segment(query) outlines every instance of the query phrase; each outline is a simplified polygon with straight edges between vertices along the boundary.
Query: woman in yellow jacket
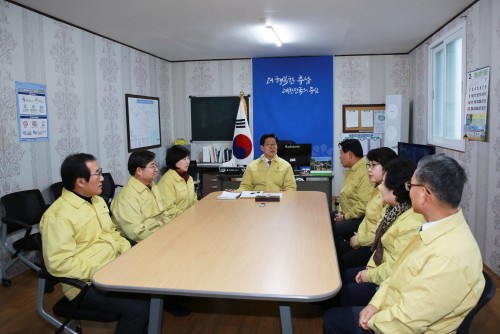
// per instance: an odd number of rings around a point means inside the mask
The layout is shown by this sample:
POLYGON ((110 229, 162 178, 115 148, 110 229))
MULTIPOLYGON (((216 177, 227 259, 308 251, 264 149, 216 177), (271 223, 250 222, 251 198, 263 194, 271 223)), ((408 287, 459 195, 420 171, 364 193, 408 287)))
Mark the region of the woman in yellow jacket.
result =
POLYGON ((388 204, 386 211, 376 231, 372 249, 373 253, 366 267, 351 268, 345 271, 343 281, 344 285, 340 295, 340 301, 343 306, 366 306, 379 286, 391 273, 392 267, 413 236, 418 232, 424 222, 424 216, 413 211, 409 194, 405 187, 405 181, 410 181, 415 169, 414 163, 397 158, 388 164, 382 183, 381 191, 384 202, 388 204))
POLYGON ((164 207, 170 220, 174 218, 186 210, 198 201, 194 186, 193 178, 189 175, 188 170, 190 162, 190 151, 185 147, 178 145, 174 145, 167 150, 166 157, 166 165, 168 169, 159 181, 158 186, 164 207))
POLYGON ((366 156, 367 162, 368 175, 370 180, 374 186, 365 210, 365 216, 354 235, 348 240, 342 240, 338 239, 334 241, 339 244, 337 248, 340 267, 344 270, 350 268, 366 265, 372 254, 371 247, 374 241, 376 229, 384 214, 386 205, 383 200, 380 188, 386 170, 385 169, 389 162, 397 158, 397 154, 391 149, 387 147, 381 147, 370 150, 366 156))

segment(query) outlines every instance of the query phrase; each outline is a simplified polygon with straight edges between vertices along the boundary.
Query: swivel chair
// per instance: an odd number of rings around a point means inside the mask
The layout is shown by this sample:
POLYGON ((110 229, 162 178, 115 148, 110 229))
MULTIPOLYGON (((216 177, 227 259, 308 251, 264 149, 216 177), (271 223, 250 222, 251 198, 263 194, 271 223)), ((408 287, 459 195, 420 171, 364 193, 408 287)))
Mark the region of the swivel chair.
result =
POLYGON ((96 321, 101 322, 113 322, 119 320, 119 316, 112 313, 98 311, 81 306, 80 303, 90 286, 82 281, 75 279, 56 277, 53 276, 43 269, 38 270, 39 281, 37 299, 37 309, 41 317, 46 320, 58 329, 54 333, 59 333, 63 332, 71 334, 81 333, 81 327, 80 320, 96 321), (46 310, 45 305, 45 295, 47 292, 47 286, 63 283, 71 285, 80 289, 80 293, 71 301, 64 296, 52 307, 53 315, 46 310), (58 317, 66 319, 62 322, 58 317))
POLYGON ((53 183, 50 187, 51 192, 53 196, 54 201, 58 199, 61 196, 63 187, 62 181, 58 181, 60 182, 53 183))
POLYGON ((35 270, 39 270, 41 265, 35 262, 28 257, 28 252, 35 251, 41 252, 42 248, 41 237, 40 232, 32 233, 32 228, 38 224, 47 207, 41 193, 38 189, 30 190, 20 191, 5 195, 1 198, 1 202, 5 209, 6 215, 2 217, 1 236, 1 247, 11 254, 12 259, 6 266, 1 268, 2 282, 2 286, 10 286, 11 282, 6 275, 6 271, 14 265, 17 261, 21 261, 35 270), (7 239, 15 234, 20 234, 24 231, 24 236, 20 239, 12 243, 7 239))
POLYGON ((481 309, 484 306, 492 299, 496 291, 496 287, 491 277, 487 273, 483 271, 483 273, 485 280, 485 286, 480 298, 478 302, 474 308, 469 312, 460 325, 457 330, 456 334, 467 334, 468 332, 474 317, 481 309))
POLYGON ((117 184, 115 184, 114 180, 111 174, 109 173, 102 173, 102 175, 104 179, 102 185, 102 192, 100 196, 103 197, 108 205, 109 206, 115 194, 115 190, 119 187, 123 187, 123 185, 117 184))

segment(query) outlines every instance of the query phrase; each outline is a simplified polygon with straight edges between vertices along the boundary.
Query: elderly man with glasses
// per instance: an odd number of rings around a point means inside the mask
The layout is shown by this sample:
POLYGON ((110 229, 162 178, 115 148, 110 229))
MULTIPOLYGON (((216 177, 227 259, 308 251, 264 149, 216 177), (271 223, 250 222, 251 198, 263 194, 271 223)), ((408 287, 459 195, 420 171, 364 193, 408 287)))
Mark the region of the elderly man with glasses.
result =
POLYGON ((278 141, 277 137, 273 134, 264 134, 260 140, 261 150, 263 151, 263 155, 251 163, 247 166, 240 186, 236 191, 258 191, 275 192, 291 190, 295 191, 297 187, 292 167, 289 163, 277 155, 278 149, 277 145, 278 141))
POLYGON ((146 150, 142 151, 134 152, 130 155, 128 162, 128 170, 131 176, 127 183, 114 199, 111 204, 111 209, 113 221, 117 224, 123 235, 134 242, 139 242, 143 240, 159 229, 171 220, 167 214, 163 204, 159 190, 154 181, 158 176, 158 165, 155 160, 155 153, 146 150))
MULTIPOLYGON (((120 235, 110 217, 108 207, 103 198, 99 196, 102 191, 102 170, 93 155, 82 153, 67 156, 61 166, 61 176, 64 188, 61 195, 48 209, 41 218, 40 229, 42 236, 44 262, 49 273, 54 276, 75 278, 83 281, 90 285, 80 304, 86 308, 119 315, 119 319, 114 333, 122 334, 137 333, 144 333, 148 322, 149 310, 149 300, 143 296, 136 294, 119 293, 100 290, 91 284, 91 278, 95 272, 122 254, 130 248, 130 243, 120 235)), ((81 292, 77 288, 64 284, 63 293, 69 300, 73 300, 81 292)))

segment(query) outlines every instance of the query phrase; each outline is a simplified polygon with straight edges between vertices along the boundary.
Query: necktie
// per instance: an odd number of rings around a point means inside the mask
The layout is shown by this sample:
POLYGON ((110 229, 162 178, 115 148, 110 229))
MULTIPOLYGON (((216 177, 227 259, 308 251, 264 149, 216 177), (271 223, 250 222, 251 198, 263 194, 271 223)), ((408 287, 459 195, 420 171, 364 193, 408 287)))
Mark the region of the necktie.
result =
POLYGON ((272 160, 269 160, 268 163, 268 168, 272 167, 271 166, 272 160))

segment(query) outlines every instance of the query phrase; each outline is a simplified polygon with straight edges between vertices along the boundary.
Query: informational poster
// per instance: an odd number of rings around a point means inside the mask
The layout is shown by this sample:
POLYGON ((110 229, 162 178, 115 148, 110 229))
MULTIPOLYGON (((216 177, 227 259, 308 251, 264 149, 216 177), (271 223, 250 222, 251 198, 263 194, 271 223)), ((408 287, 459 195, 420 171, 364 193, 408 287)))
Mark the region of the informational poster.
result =
POLYGON ((128 143, 128 148, 129 152, 145 149, 160 147, 161 145, 160 118, 160 114, 159 97, 154 97, 126 94, 126 111, 128 143))
POLYGON ((19 142, 46 141, 48 140, 48 121, 46 85, 42 84, 15 81, 18 115, 19 142))
POLYGON ((480 141, 486 141, 487 112, 488 100, 490 67, 485 67, 467 73, 467 89, 465 109, 464 139, 480 141))

